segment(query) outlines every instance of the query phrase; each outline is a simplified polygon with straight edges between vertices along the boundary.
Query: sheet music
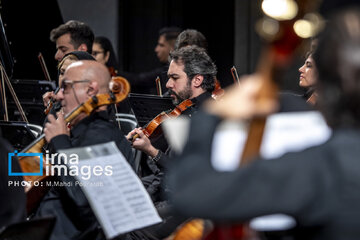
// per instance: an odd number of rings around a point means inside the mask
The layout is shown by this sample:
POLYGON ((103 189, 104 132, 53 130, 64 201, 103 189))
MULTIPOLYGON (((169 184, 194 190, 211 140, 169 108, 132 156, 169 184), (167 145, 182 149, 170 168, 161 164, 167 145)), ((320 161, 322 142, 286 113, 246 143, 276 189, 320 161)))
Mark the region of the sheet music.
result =
MULTIPOLYGON (((120 234, 155 224, 162 221, 157 212, 147 192, 141 182, 113 141, 105 144, 96 145, 88 147, 65 150, 59 151, 67 154, 76 152, 79 156, 80 160, 78 163, 80 170, 82 167, 94 169, 106 169, 107 166, 112 166, 112 175, 100 174, 95 175, 95 170, 88 180, 82 179, 82 174, 75 176, 82 188, 95 214, 103 229, 108 240, 120 234)), ((72 166, 68 163, 68 167, 72 166)))
POLYGON ((180 116, 176 118, 169 119, 163 122, 163 129, 165 136, 173 150, 177 152, 177 153, 181 153, 187 141, 189 136, 190 126, 190 117, 180 116))
MULTIPOLYGON (((305 112, 300 112, 282 113, 274 114, 268 117, 265 128, 260 153, 266 159, 277 158, 287 152, 300 151, 306 148, 324 143, 331 136, 331 130, 327 125, 321 114, 315 111, 309 111, 305 112)), ((216 170, 221 171, 231 171, 237 169, 240 163, 240 158, 247 135, 247 129, 243 126, 233 129, 221 129, 215 133, 213 142, 211 163, 216 170)))

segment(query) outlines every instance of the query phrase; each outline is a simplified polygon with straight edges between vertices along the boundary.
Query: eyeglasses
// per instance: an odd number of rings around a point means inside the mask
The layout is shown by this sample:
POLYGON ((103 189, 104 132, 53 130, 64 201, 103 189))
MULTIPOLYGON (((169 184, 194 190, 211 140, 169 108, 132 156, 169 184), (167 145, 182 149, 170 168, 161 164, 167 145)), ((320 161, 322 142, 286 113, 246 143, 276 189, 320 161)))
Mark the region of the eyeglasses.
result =
POLYGON ((73 85, 77 83, 81 83, 90 82, 90 80, 74 80, 76 81, 70 80, 63 80, 63 82, 61 84, 60 89, 62 89, 64 93, 67 93, 71 87, 72 89, 73 87, 73 85))
POLYGON ((95 58, 98 54, 102 54, 105 52, 103 51, 92 51, 92 54, 95 58))

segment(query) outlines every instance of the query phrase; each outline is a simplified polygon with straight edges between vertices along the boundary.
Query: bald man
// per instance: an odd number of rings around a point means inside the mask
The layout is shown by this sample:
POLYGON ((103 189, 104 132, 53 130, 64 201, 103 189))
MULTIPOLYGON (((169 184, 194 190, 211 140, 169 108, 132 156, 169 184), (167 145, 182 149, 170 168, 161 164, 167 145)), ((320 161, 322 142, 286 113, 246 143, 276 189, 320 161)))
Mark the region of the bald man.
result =
MULTIPOLYGON (((75 184, 75 178, 71 176, 56 176, 56 180, 67 183, 72 182, 71 186, 56 187, 52 187, 40 204, 35 214, 36 217, 50 216, 48 215, 56 216, 57 220, 53 233, 50 239, 53 240, 74 239, 78 240, 85 239, 104 239, 100 226, 95 217, 84 194, 79 186, 75 184)), ((97 109, 89 116, 81 114, 74 118, 70 123, 71 127, 69 133, 64 119, 64 115, 59 113, 57 119, 50 115, 44 130, 46 140, 49 144, 51 151, 55 152, 60 149, 65 149, 114 141, 125 157, 132 164, 132 155, 130 143, 125 138, 123 133, 119 130, 106 106, 102 106, 97 109)), ((108 69, 103 65, 95 61, 78 61, 70 65, 65 72, 61 91, 59 94, 60 101, 65 115, 69 113, 79 105, 97 94, 108 93, 110 77, 108 69)))

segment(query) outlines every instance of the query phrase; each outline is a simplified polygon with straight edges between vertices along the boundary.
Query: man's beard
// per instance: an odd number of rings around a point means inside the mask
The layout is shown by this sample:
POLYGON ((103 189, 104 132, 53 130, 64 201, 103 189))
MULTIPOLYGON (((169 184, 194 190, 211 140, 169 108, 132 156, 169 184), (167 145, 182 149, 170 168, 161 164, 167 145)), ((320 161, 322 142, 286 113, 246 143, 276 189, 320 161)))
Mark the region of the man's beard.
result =
POLYGON ((186 85, 185 89, 179 92, 178 94, 171 90, 169 90, 169 95, 173 95, 176 97, 172 99, 173 104, 176 105, 180 104, 183 101, 190 98, 193 94, 192 90, 190 85, 186 85))

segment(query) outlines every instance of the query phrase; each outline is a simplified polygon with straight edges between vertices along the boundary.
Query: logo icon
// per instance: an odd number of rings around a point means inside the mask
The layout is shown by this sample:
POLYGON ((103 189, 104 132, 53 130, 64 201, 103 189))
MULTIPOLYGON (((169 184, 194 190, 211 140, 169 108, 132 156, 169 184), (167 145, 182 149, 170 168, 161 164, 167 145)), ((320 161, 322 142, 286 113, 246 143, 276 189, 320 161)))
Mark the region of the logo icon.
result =
POLYGON ((42 176, 43 174, 43 157, 42 153, 17 153, 19 152, 15 150, 13 153, 8 153, 8 175, 11 176, 42 176), (39 157, 40 161, 39 161, 40 163, 39 172, 12 172, 12 157, 15 157, 13 156, 24 157, 39 157))

